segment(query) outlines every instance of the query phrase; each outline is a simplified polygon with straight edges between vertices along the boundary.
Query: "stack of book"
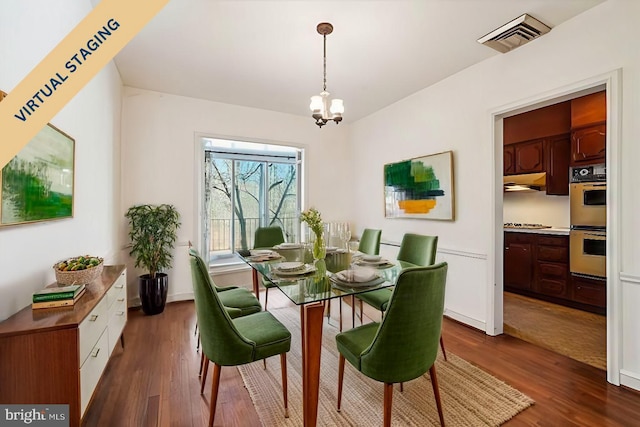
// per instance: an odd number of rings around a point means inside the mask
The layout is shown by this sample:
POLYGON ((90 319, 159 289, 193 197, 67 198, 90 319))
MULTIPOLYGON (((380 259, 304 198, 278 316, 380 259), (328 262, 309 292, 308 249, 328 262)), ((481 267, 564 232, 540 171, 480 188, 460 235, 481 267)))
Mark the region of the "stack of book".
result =
POLYGON ((85 284, 79 285, 72 285, 61 287, 51 287, 43 289, 34 293, 32 301, 32 309, 37 309, 73 306, 76 302, 85 292, 85 284))

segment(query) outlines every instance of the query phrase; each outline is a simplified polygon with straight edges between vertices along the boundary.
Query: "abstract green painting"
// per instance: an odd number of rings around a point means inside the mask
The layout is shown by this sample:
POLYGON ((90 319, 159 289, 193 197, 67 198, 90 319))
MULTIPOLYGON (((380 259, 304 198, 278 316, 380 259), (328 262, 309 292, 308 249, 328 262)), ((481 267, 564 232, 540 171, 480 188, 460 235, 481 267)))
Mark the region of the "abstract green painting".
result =
POLYGON ((0 226, 13 225, 73 217, 74 163, 74 139, 48 123, 0 172, 0 226))
POLYGON ((384 165, 385 217, 390 218, 414 218, 448 220, 454 220, 453 162, 453 156, 451 151, 445 152, 384 165))

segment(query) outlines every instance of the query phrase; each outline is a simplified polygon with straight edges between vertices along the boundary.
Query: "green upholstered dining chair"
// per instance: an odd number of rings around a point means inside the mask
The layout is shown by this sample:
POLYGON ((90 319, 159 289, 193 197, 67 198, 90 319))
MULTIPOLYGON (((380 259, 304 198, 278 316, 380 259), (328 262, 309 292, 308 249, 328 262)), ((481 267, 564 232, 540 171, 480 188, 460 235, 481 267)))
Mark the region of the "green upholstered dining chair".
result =
MULTIPOLYGON (((256 229, 254 237, 254 249, 263 248, 271 248, 286 241, 284 235, 282 228, 278 226, 270 226, 268 227, 260 227, 256 229)), ((262 282, 265 289, 265 310, 267 310, 268 298, 268 293, 270 288, 274 287, 274 285, 266 279, 262 278, 262 282)))
POLYGON ((364 229, 364 230, 360 239, 358 250, 359 251, 365 254, 372 255, 378 255, 379 253, 381 236, 382 230, 376 229, 364 229))
MULTIPOLYGON (((397 259, 403 267, 420 266, 427 266, 435 264, 437 250, 438 236, 433 236, 408 233, 403 236, 397 259)), ((389 288, 384 288, 356 296, 360 301, 360 318, 363 319, 363 301, 380 311, 384 315, 393 290, 389 288)), ((447 359, 443 341, 442 338, 440 342, 445 360, 447 359)), ((351 309, 355 310, 355 303, 351 309)))
MULTIPOLYGON (((285 417, 288 417, 287 378, 286 369, 286 353, 290 350, 291 336, 289 330, 268 312, 264 311, 232 319, 222 302, 217 291, 209 284, 207 272, 201 268, 199 257, 192 255, 190 261, 197 319, 200 326, 203 353, 206 358, 204 369, 205 375, 210 361, 214 364, 210 405, 209 427, 214 423, 221 369, 222 366, 236 366, 249 363, 280 354, 285 417)), ((205 381, 201 385, 201 394, 203 394, 205 381)))
POLYGON ((336 335, 336 341, 339 352, 339 374, 337 408, 340 412, 344 372, 345 359, 359 371, 368 377, 384 383, 384 426, 391 426, 393 384, 409 381, 419 377, 429 370, 440 422, 443 427, 444 422, 435 365, 438 349, 438 343, 441 332, 444 304, 446 278, 448 266, 445 262, 425 267, 410 267, 401 272, 391 298, 388 303, 387 312, 381 323, 369 323, 336 335))
POLYGON ((262 311, 262 308, 258 299, 254 296, 252 292, 247 289, 235 286, 219 287, 215 284, 209 274, 207 266, 196 250, 192 248, 189 251, 189 255, 196 260, 198 265, 205 280, 209 286, 216 290, 222 303, 232 318, 244 316, 262 311))
MULTIPOLYGON (((189 250, 190 257, 195 259, 202 276, 209 286, 216 290, 221 301, 231 318, 239 317, 259 312, 262 310, 259 300, 249 290, 235 286, 219 287, 214 283, 208 272, 208 269, 204 261, 195 249, 191 248, 189 250)), ((199 376, 202 376, 205 359, 204 351, 201 356, 201 360, 199 372, 199 376)), ((196 351, 198 351, 201 340, 198 334, 196 351)), ((203 384, 206 380, 206 373, 202 380, 203 384)), ((196 321, 196 334, 198 329, 198 324, 196 321)))

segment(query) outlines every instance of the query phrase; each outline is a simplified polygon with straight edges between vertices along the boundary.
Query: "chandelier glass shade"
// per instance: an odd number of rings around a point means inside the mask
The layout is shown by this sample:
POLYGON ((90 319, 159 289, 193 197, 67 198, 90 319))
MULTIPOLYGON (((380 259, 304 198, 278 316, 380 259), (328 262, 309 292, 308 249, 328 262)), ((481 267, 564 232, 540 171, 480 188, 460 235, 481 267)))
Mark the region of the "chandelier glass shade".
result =
POLYGON ((343 99, 330 99, 330 94, 326 89, 326 36, 332 33, 334 27, 329 23, 320 23, 317 27, 317 32, 323 36, 323 89, 320 94, 311 97, 310 109, 312 112, 312 116, 315 120, 317 125, 320 127, 324 126, 328 121, 333 120, 337 125, 342 119, 342 115, 344 111, 343 99))

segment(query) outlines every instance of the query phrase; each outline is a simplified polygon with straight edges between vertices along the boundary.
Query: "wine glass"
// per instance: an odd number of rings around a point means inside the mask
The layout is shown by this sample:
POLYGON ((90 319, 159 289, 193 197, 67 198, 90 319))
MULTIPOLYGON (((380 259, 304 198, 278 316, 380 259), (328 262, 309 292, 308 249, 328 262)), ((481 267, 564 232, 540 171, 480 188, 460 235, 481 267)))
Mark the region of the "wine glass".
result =
POLYGON ((349 242, 351 238, 351 232, 350 227, 348 222, 346 222, 341 224, 341 230, 340 228, 341 234, 341 238, 346 248, 347 252, 349 252, 349 242))

